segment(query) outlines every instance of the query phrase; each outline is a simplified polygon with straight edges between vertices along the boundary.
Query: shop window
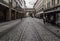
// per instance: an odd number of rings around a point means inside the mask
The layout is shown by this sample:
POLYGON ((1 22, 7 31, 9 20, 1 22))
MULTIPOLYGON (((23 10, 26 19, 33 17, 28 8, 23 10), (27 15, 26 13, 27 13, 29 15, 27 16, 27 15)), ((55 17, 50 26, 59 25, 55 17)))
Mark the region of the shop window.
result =
POLYGON ((56 17, 56 24, 60 24, 60 13, 58 13, 56 17))

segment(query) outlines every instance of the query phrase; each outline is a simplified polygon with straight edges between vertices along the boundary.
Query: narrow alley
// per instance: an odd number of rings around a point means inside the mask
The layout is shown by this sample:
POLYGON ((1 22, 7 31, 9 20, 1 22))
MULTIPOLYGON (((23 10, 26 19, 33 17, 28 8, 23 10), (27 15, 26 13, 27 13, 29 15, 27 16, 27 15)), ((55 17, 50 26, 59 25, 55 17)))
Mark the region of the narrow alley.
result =
MULTIPOLYGON (((60 38, 58 37, 54 34, 45 28, 46 26, 45 27, 42 19, 31 18, 32 17, 24 18, 22 19, 22 21, 19 20, 15 20, 15 21, 10 22, 9 24, 7 23, 2 26, 2 25, 0 26, 1 28, 0 31, 2 31, 3 33, 0 32, 1 33, 0 36, 2 36, 2 37, 0 37, 0 41, 60 41, 60 38), (11 24, 16 24, 12 28, 7 28, 7 24, 11 26, 11 24), (4 27, 6 27, 5 29, 7 29, 7 30, 5 30, 6 32, 4 33, 4 29, 2 29, 2 27, 4 28, 4 27), (8 31, 8 29, 11 29, 8 31), (12 28, 14 28, 12 29, 12 28), (4 35, 3 34, 4 33, 4 35)), ((8 26, 9 27, 9 26, 8 26)))

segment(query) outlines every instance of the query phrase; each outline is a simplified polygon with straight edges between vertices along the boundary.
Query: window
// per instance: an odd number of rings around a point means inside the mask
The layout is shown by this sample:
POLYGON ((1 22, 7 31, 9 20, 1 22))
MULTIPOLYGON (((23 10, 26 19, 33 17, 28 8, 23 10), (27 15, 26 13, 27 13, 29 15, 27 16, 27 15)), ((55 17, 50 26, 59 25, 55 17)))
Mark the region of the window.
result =
POLYGON ((52 5, 55 6, 55 0, 52 0, 52 5))
POLYGON ((59 4, 59 0, 57 0, 57 4, 59 4))
POLYGON ((59 24, 60 26, 60 14, 59 12, 56 16, 56 24, 59 24))
POLYGON ((47 3, 47 8, 50 8, 50 2, 47 3))

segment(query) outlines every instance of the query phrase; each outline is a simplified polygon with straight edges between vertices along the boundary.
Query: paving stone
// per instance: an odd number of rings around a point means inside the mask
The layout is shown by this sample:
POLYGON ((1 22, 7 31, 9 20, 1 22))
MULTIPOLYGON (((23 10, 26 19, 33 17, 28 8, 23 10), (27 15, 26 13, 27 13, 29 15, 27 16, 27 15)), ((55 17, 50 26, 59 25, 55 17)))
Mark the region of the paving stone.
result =
POLYGON ((44 24, 41 24, 44 23, 42 21, 40 22, 40 19, 36 19, 36 18, 30 18, 29 16, 28 18, 24 18, 23 21, 21 21, 21 23, 15 27, 14 27, 15 28, 10 31, 2 37, 0 38, 0 41, 21 41, 22 40, 22 41, 39 41, 40 40, 40 41, 60 41, 60 39, 54 35, 54 34, 44 28, 44 26, 43 26, 44 24), (42 39, 42 40, 39 39, 42 39), (42 23, 41 23, 42 22, 42 23))

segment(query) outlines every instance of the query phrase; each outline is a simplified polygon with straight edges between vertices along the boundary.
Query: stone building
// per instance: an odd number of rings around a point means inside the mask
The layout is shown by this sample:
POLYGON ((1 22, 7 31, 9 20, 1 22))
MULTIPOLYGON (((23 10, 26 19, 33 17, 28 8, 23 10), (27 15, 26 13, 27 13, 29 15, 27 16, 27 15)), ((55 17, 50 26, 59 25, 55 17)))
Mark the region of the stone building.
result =
POLYGON ((34 7, 36 11, 36 17, 40 18, 41 13, 43 13, 44 4, 44 0, 37 0, 35 4, 34 3, 34 7))
POLYGON ((0 0, 0 14, 1 12, 0 16, 1 14, 0 19, 2 21, 8 21, 18 19, 24 14, 23 10, 24 12, 23 8, 25 8, 26 4, 25 5, 25 0, 0 0))
POLYGON ((45 18, 46 22, 54 24, 60 24, 60 0, 37 0, 37 1, 34 6, 34 7, 36 11, 36 17, 38 15, 40 18, 40 15, 44 15, 42 16, 45 17, 46 19, 45 18))

